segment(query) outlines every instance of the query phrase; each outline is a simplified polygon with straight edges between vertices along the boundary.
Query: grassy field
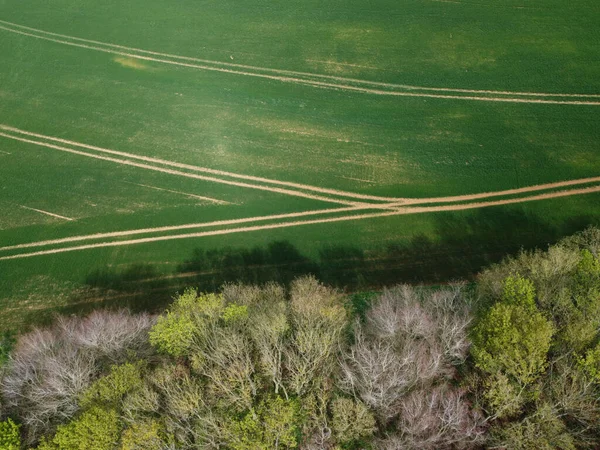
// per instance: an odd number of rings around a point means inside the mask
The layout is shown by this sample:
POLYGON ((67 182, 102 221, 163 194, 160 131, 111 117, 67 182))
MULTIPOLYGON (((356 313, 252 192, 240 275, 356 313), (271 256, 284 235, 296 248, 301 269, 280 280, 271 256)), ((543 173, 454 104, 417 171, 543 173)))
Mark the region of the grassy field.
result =
POLYGON ((315 273, 329 282, 352 290, 402 281, 436 282, 471 276, 478 268, 522 247, 543 246, 600 218, 600 5, 594 0, 504 0, 471 2, 431 0, 319 1, 182 1, 168 4, 159 0, 30 2, 0 1, 0 326, 11 328, 48 318, 48 311, 72 312, 102 304, 146 307, 158 305, 187 283, 213 290, 224 280, 286 280, 299 273, 315 273))

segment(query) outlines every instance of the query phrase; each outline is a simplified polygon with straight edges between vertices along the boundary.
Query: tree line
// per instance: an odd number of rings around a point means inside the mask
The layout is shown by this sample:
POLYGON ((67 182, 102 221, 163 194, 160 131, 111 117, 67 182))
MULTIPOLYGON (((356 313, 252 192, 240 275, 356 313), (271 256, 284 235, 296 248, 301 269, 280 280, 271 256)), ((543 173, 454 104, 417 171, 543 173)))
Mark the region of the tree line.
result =
POLYGON ((58 317, 52 325, 21 335, 0 370, 0 448, 53 450, 268 449, 463 449, 494 448, 517 449, 563 449, 597 448, 600 444, 600 229, 590 228, 543 251, 523 252, 483 271, 474 285, 456 284, 439 287, 395 286, 369 298, 368 306, 310 276, 297 278, 286 287, 271 282, 258 286, 239 283, 226 283, 218 293, 203 293, 191 288, 178 295, 166 311, 158 316, 100 309, 85 317, 58 317))

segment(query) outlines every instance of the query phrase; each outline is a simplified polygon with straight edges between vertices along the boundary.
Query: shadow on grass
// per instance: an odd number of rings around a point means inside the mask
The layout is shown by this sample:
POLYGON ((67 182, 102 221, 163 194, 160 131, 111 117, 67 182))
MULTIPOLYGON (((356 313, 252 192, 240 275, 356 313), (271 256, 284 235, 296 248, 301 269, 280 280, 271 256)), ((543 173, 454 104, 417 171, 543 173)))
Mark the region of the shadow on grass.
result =
MULTIPOLYGON (((578 217, 558 226, 547 223, 541 217, 497 208, 489 208, 466 214, 438 213, 435 217, 435 239, 420 234, 404 242, 392 243, 378 250, 367 250, 351 246, 326 246, 320 249, 316 258, 310 258, 288 241, 273 242, 264 247, 247 248, 195 249, 189 258, 172 273, 167 274, 148 264, 135 265, 120 271, 109 269, 93 272, 87 278, 86 283, 89 288, 84 295, 74 295, 65 306, 54 308, 50 313, 67 314, 84 313, 100 306, 112 308, 128 307, 133 311, 158 311, 169 303, 174 295, 190 285, 202 291, 217 291, 225 282, 239 282, 260 284, 272 281, 287 285, 298 276, 312 274, 325 283, 354 293, 371 291, 399 283, 439 284, 457 280, 472 280, 481 269, 523 249, 545 248, 561 238, 600 221, 593 217, 578 217)), ((25 322, 38 323, 53 320, 45 309, 43 313, 31 311, 25 322)), ((365 309, 371 296, 354 295, 357 309, 365 309)))

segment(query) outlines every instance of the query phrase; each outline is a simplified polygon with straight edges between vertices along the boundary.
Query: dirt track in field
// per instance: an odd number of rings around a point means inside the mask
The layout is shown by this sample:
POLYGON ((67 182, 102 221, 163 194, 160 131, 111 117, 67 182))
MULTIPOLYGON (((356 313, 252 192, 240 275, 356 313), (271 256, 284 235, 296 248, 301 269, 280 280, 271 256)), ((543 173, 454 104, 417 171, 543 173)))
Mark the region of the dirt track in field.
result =
POLYGON ((412 205, 435 203, 457 202, 464 201, 475 200, 492 197, 505 196, 538 191, 585 184, 596 183, 600 182, 600 177, 591 177, 589 178, 579 179, 556 182, 499 191, 474 194, 470 194, 455 196, 437 197, 417 199, 403 199, 402 203, 394 204, 395 206, 412 205))
POLYGON ((358 202, 341 200, 288 189, 252 184, 241 182, 206 176, 159 167, 127 160, 93 154, 57 145, 29 139, 0 132, 0 136, 19 141, 46 147, 78 155, 135 167, 146 169, 179 176, 229 185, 266 191, 281 194, 306 198, 314 200, 354 206, 362 206, 365 204, 358 202))
MULTIPOLYGON (((440 205, 429 207, 416 205, 435 203, 449 203, 483 199, 492 197, 513 195, 600 182, 600 177, 595 177, 544 184, 500 191, 456 196, 416 199, 403 199, 399 203, 397 198, 375 197, 379 199, 385 199, 387 203, 376 203, 344 201, 326 196, 308 194, 304 192, 268 186, 252 184, 188 173, 124 159, 98 155, 57 145, 0 132, 0 136, 75 154, 175 175, 237 186, 247 188, 260 189, 282 194, 304 197, 316 200, 343 204, 347 207, 218 221, 205 223, 198 223, 92 234, 2 247, 0 251, 7 251, 85 241, 128 236, 140 234, 148 234, 217 226, 232 226, 252 222, 303 217, 314 215, 332 214, 350 211, 365 211, 371 209, 387 209, 387 212, 364 214, 262 225, 238 228, 232 228, 179 235, 159 236, 76 246, 1 257, 0 260, 86 249, 195 237, 254 231, 285 227, 406 214, 460 210, 540 200, 600 191, 600 186, 549 192, 526 197, 461 204, 440 205)), ((221 174, 231 177, 261 180, 267 179, 236 174, 116 151, 20 130, 0 124, 0 129, 14 133, 63 143, 104 153, 170 166, 221 174)), ((295 184, 299 186, 333 192, 349 196, 360 195, 351 192, 323 189, 309 185, 295 184)), ((34 210, 68 220, 72 219, 39 210, 34 210)), ((284 184, 288 182, 268 179, 271 184, 284 184)))
MULTIPOLYGON (((62 143, 99 152, 162 165, 217 175, 290 187, 343 197, 368 200, 383 201, 387 204, 377 204, 346 202, 328 197, 316 196, 307 197, 315 200, 345 203, 355 206, 392 207, 408 205, 467 201, 486 198, 511 195, 585 184, 600 182, 600 177, 593 177, 556 182, 498 191, 454 196, 419 198, 387 197, 361 194, 353 192, 319 187, 305 184, 297 183, 218 170, 186 164, 114 150, 31 132, 0 124, 0 129, 14 133, 62 143)), ((0 133, 0 136, 87 156, 105 159, 96 155, 71 149, 0 133)), ((196 177, 191 174, 165 169, 158 167, 145 165, 142 167, 178 175, 196 177)), ((285 190, 280 190, 272 192, 304 196, 308 195, 301 192, 285 190)), ((207 177, 202 179, 230 184, 230 180, 224 180, 207 177)), ((131 162, 118 159, 109 159, 110 161, 132 165, 131 162)), ((265 186, 248 185, 243 183, 239 186, 271 189, 265 186)))
POLYGON ((0 251, 5 251, 25 248, 45 246, 66 243, 107 238, 128 236, 139 234, 146 234, 207 227, 233 225, 251 222, 282 219, 334 213, 366 209, 363 207, 348 207, 344 208, 339 208, 307 211, 291 213, 252 217, 246 218, 180 225, 176 226, 168 226, 130 230, 116 232, 100 233, 50 240, 41 241, 4 247, 0 247, 0 251))
POLYGON ((600 106, 600 101, 576 100, 556 100, 519 97, 574 98, 600 98, 599 94, 532 93, 505 91, 496 91, 408 86, 308 73, 265 68, 184 57, 128 47, 53 33, 0 20, 0 29, 10 32, 57 43, 82 48, 148 61, 191 68, 267 79, 328 89, 351 91, 368 94, 407 97, 414 97, 461 100, 496 102, 591 106, 600 106), (467 96, 435 93, 413 92, 418 91, 463 93, 476 94, 467 96), (131 53, 131 51, 159 56, 172 58, 171 60, 131 53), (400 91, 378 89, 364 86, 375 86, 404 90, 400 91), (201 62, 205 64, 184 63, 173 59, 201 62), (495 97, 486 95, 513 95, 513 97, 495 97), (359 84, 363 86, 356 86, 351 83, 359 84))
POLYGON ((465 210, 533 201, 600 192, 600 186, 540 194, 528 197, 454 205, 448 205, 428 207, 409 207, 381 213, 360 214, 329 218, 277 223, 273 224, 251 226, 177 235, 160 236, 112 242, 106 242, 54 249, 0 257, 0 260, 6 260, 61 253, 74 251, 148 243, 171 240, 192 238, 258 231, 315 224, 320 224, 400 215, 432 212, 465 210))
MULTIPOLYGON (((82 38, 51 32, 1 20, 0 23, 10 26, 46 35, 59 37, 76 41, 105 46, 112 48, 138 52, 146 54, 202 63, 212 64, 220 66, 253 70, 283 75, 289 75, 313 77, 321 79, 339 81, 345 83, 357 83, 375 86, 409 90, 432 91, 464 93, 481 94, 527 96, 578 98, 600 98, 600 94, 543 93, 535 92, 528 92, 497 90, 482 90, 472 89, 427 87, 401 84, 380 82, 307 72, 270 68, 212 60, 184 56, 160 52, 152 51, 82 38)), ((353 64, 338 63, 342 65, 357 66, 353 64)))
POLYGON ((0 129, 13 133, 66 144, 99 152, 147 162, 216 175, 264 183, 272 184, 338 196, 365 200, 388 201, 393 200, 402 201, 402 198, 397 198, 367 195, 351 192, 285 181, 236 173, 187 164, 179 163, 158 158, 143 156, 134 154, 100 147, 69 140, 27 131, 1 124, 0 129))

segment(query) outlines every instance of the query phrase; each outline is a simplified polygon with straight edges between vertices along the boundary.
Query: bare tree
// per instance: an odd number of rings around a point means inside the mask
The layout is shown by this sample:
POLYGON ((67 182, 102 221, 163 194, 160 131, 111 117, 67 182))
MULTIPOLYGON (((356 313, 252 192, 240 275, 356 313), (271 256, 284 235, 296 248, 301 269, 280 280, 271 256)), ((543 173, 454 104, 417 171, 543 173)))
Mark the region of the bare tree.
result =
POLYGON ((368 331, 378 338, 387 339, 393 339, 399 336, 410 338, 416 338, 431 339, 435 336, 436 326, 430 314, 421 303, 417 291, 407 284, 390 289, 386 289, 367 313, 368 331))
POLYGON ((470 342, 468 338, 468 328, 472 320, 470 308, 470 302, 465 294, 461 285, 454 285, 442 290, 437 290, 429 294, 422 297, 426 308, 431 311, 431 315, 435 324, 437 341, 442 345, 446 359, 451 365, 458 365, 463 363, 467 357, 470 346, 470 342))
POLYGON ((467 338, 467 329, 471 319, 468 302, 460 285, 455 285, 441 290, 427 291, 406 285, 402 285, 391 289, 385 290, 367 314, 367 326, 369 333, 379 338, 386 339, 417 340, 421 339, 438 343, 442 348, 449 363, 458 364, 462 363, 466 357, 469 347, 469 342, 467 338))
POLYGON ((385 423, 395 417, 400 411, 400 400, 413 388, 419 385, 430 381, 439 375, 443 369, 443 354, 440 348, 425 341, 407 340, 398 347, 394 341, 366 337, 359 324, 355 328, 355 343, 346 355, 341 365, 342 371, 340 384, 343 389, 359 398, 374 411, 379 419, 385 423))
POLYGON ((9 360, 0 384, 4 402, 10 413, 18 417, 24 426, 26 443, 31 443, 50 430, 58 423, 69 419, 78 411, 78 398, 81 392, 89 386, 91 382, 101 374, 102 360, 121 361, 130 351, 139 352, 144 356, 150 347, 147 343, 147 333, 154 319, 146 314, 134 316, 125 311, 114 312, 97 311, 84 318, 59 318, 51 328, 34 330, 20 338, 9 360))
POLYGON ((399 433, 403 442, 402 448, 415 449, 471 448, 482 442, 484 432, 483 417, 478 413, 472 410, 463 397, 463 393, 456 389, 451 389, 446 386, 442 386, 431 389, 414 391, 402 399, 400 418, 398 425, 399 433))
POLYGON ((405 285, 384 291, 367 314, 365 325, 355 324, 355 342, 346 354, 341 365, 342 369, 341 388, 354 395, 374 410, 380 421, 388 422, 400 413, 402 398, 412 390, 429 384, 438 379, 453 374, 452 366, 463 362, 469 349, 467 330, 470 319, 467 303, 460 287, 456 286, 437 291, 424 291, 405 285))
POLYGON ((19 417, 26 430, 26 443, 32 443, 42 434, 50 430, 58 422, 72 417, 78 409, 77 397, 91 382, 97 371, 94 358, 88 353, 82 352, 71 342, 62 340, 59 333, 48 330, 35 330, 21 338, 9 362, 9 366, 2 380, 2 394, 9 411, 19 417))
POLYGON ((112 363, 120 363, 125 358, 127 353, 133 352, 142 359, 152 353, 152 348, 148 342, 148 332, 156 320, 156 317, 145 313, 131 314, 127 309, 113 312, 97 310, 86 317, 79 319, 59 319, 58 325, 66 339, 72 340, 77 347, 97 353, 100 357, 106 357, 112 363))

